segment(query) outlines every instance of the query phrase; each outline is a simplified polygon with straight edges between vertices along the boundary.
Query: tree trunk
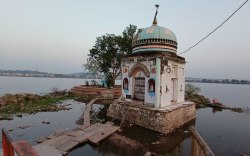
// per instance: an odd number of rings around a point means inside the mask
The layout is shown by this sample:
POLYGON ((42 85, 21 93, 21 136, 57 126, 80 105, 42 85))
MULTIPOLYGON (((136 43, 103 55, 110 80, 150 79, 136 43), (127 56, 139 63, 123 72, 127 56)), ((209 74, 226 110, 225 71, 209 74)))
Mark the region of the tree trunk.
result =
POLYGON ((112 86, 115 87, 115 79, 117 78, 113 77, 112 80, 112 86))

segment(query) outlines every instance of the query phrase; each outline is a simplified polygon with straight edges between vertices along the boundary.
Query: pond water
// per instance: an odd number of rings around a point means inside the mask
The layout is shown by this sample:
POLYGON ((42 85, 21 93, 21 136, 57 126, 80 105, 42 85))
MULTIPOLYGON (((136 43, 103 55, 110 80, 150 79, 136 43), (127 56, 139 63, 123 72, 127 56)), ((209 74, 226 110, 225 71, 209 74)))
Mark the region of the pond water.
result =
MULTIPOLYGON (((53 78, 33 77, 8 77, 0 76, 0 96, 5 94, 8 93, 12 94, 19 93, 34 93, 38 94, 51 92, 51 89, 56 88, 61 89, 65 89, 70 90, 73 86, 78 85, 85 85, 85 82, 88 81, 90 85, 93 79, 82 79, 62 78, 53 78)), ((95 79, 96 82, 100 83, 100 79, 95 79)), ((116 84, 118 84, 121 82, 118 80, 116 80, 116 84)))
POLYGON ((220 84, 214 83, 216 84, 208 83, 190 83, 201 88, 200 94, 205 96, 211 99, 215 98, 217 99, 224 104, 233 107, 249 107, 250 109, 250 85, 234 84, 220 84))
MULTIPOLYGON (((197 109, 196 120, 189 124, 194 126, 216 155, 227 155, 231 156, 245 154, 250 155, 250 137, 249 133, 250 125, 250 115, 246 113, 238 113, 228 110, 216 111, 211 108, 197 109)), ((143 155, 148 151, 154 152, 158 155, 191 155, 191 138, 187 130, 188 124, 187 126, 177 130, 173 133, 166 136, 137 126, 130 126, 124 127, 122 132, 119 132, 119 134, 136 141, 138 146, 125 145, 119 144, 109 139, 104 140, 99 146, 85 144, 81 146, 69 153, 70 156, 91 155, 143 155)), ((27 140, 34 145, 37 138, 51 134, 58 129, 70 129, 76 127, 78 123, 82 123, 79 119, 85 107, 85 103, 80 103, 70 100, 63 102, 72 109, 66 111, 52 112, 45 112, 29 115, 25 115, 21 118, 17 117, 10 121, 0 121, 0 128, 6 128, 8 131, 14 129, 10 133, 14 140, 27 140), (43 124, 42 121, 47 121, 51 124, 43 124), (29 126, 24 129, 19 128, 21 126, 29 126)), ((4 82, 1 76, 0 78, 0 88, 2 88, 1 93, 12 92, 10 93, 24 92, 43 93, 49 91, 51 86, 54 86, 65 89, 69 89, 74 85, 84 84, 82 79, 62 79, 58 79, 42 78, 21 78, 26 79, 21 81, 20 78, 11 78, 9 82, 6 76, 4 82), (20 81, 23 84, 18 85, 20 81)), ((191 83, 200 87, 204 96, 211 98, 216 98, 220 101, 230 106, 249 108, 250 95, 248 96, 250 92, 250 85, 211 84, 191 83)), ((104 122, 106 120, 105 116, 105 106, 96 104, 93 108, 96 121, 104 122)))
MULTIPOLYGON (((4 128, 7 130, 12 130, 14 131, 10 131, 10 134, 13 138, 13 140, 27 140, 33 145, 35 144, 35 140, 43 136, 47 136, 51 134, 56 130, 60 130, 69 129, 76 127, 76 122, 82 114, 82 110, 86 107, 84 103, 80 103, 72 100, 66 100, 60 105, 66 105, 66 108, 72 108, 69 110, 67 110, 55 112, 42 112, 34 114, 28 115, 29 114, 24 114, 21 118, 19 117, 15 117, 14 120, 6 121, 0 121, 0 128, 4 128), (50 122, 50 124, 43 124, 43 122, 50 122), (22 127, 28 127, 23 129, 22 128, 22 127)), ((2 137, 1 135, 0 138, 2 137)))

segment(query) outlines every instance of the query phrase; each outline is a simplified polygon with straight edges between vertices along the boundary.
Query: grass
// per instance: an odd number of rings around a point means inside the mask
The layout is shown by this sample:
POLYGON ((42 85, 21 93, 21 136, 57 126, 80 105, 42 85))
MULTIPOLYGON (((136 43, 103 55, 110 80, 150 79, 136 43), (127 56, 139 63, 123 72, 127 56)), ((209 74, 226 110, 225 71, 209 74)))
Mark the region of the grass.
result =
POLYGON ((8 115, 12 115, 22 113, 30 113, 28 114, 39 112, 52 111, 57 111, 66 109, 56 104, 63 102, 65 100, 72 99, 76 101, 81 102, 87 103, 88 102, 94 98, 93 96, 86 96, 75 95, 67 93, 62 94, 60 93, 51 93, 46 95, 45 95, 33 100, 27 99, 24 98, 23 100, 18 102, 19 103, 9 103, 4 106, 0 107, 0 116, 2 117, 8 115))

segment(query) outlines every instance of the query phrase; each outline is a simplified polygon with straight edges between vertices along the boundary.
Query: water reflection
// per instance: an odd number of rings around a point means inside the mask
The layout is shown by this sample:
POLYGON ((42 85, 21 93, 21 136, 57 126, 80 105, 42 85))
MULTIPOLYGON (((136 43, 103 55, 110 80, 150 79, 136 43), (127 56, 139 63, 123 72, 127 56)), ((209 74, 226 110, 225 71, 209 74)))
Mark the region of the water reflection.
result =
POLYGON ((122 128, 122 131, 117 133, 102 141, 98 146, 87 144, 76 149, 69 153, 69 156, 79 156, 88 153, 89 149, 93 150, 93 155, 118 155, 125 156, 129 155, 132 156, 143 155, 147 152, 151 152, 152 154, 159 155, 191 155, 191 142, 190 135, 187 129, 190 125, 194 125, 195 119, 183 127, 177 130, 173 133, 167 135, 152 131, 138 126, 132 125, 128 125, 122 128))
MULTIPOLYGON (((250 142, 249 144, 250 137, 249 132, 250 126, 249 122, 250 120, 250 116, 245 113, 239 113, 228 110, 218 111, 211 108, 203 108, 197 110, 196 120, 168 135, 162 134, 133 125, 128 124, 122 128, 122 131, 117 133, 117 136, 112 136, 101 142, 98 146, 87 144, 82 145, 69 153, 70 156, 91 155, 143 155, 149 151, 158 155, 176 155, 187 156, 191 155, 191 139, 187 126, 194 125, 197 130, 216 155, 231 155, 250 154, 250 142)), ((52 112, 45 112, 29 115, 25 115, 21 118, 17 117, 10 121, 0 121, 0 128, 4 127, 8 130, 12 130, 10 133, 14 140, 28 140, 32 145, 36 144, 35 141, 39 137, 51 135, 56 129, 72 129, 83 122, 77 122, 82 115, 83 111, 85 108, 85 104, 76 102, 72 100, 68 100, 63 103, 72 109, 66 111, 52 112), (49 124, 43 124, 44 121, 51 123, 49 124)), ((105 115, 108 107, 108 105, 102 105, 94 104, 91 113, 92 119, 93 117, 92 123, 99 122, 105 122, 108 120, 105 115)))

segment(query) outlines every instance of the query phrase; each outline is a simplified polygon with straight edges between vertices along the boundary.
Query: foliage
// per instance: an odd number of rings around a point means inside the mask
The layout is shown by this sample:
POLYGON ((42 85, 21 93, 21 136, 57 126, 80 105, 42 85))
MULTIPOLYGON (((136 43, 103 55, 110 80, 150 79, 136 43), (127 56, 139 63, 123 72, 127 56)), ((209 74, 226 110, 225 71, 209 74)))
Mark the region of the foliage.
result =
POLYGON ((89 81, 87 79, 85 82, 85 86, 89 86, 89 81))
POLYGON ((51 93, 49 94, 54 95, 65 95, 67 93, 67 89, 60 90, 58 87, 52 87, 51 89, 51 93))
POLYGON ((133 25, 129 25, 123 32, 122 35, 107 34, 100 37, 97 37, 96 40, 95 44, 92 49, 90 49, 88 56, 89 57, 86 64, 84 66, 85 69, 95 74, 99 73, 103 73, 105 76, 107 81, 111 82, 110 86, 114 86, 115 80, 121 72, 120 66, 121 62, 121 58, 132 52, 132 41, 137 29, 137 27, 133 25))
POLYGON ((20 103, 11 103, 4 106, 0 108, 1 113, 6 114, 27 113, 31 113, 47 111, 56 111, 61 110, 64 108, 60 108, 56 105, 55 104, 63 101, 64 100, 73 98, 69 95, 56 95, 48 94, 41 97, 37 99, 31 99, 28 101, 25 100, 25 99, 20 103))
POLYGON ((94 86, 98 85, 98 82, 97 81, 93 79, 92 81, 91 79, 91 85, 95 85, 94 86))
POLYGON ((191 84, 186 84, 185 88, 185 92, 186 96, 192 96, 196 94, 202 90, 198 87, 191 84))

